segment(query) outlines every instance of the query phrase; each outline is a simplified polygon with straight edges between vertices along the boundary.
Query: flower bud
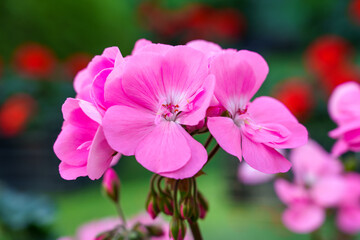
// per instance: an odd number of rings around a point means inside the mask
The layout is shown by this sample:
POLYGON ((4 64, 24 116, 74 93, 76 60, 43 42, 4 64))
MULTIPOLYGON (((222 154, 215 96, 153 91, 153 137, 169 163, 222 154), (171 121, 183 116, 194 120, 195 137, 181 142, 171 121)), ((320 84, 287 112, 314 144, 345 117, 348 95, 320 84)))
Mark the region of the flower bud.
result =
POLYGON ((170 223, 170 231, 169 236, 170 234, 170 239, 179 240, 183 240, 185 236, 186 232, 186 226, 183 220, 178 218, 174 216, 171 220, 170 223))
POLYGON ((192 199, 189 197, 187 197, 181 202, 180 207, 180 214, 183 219, 189 219, 193 216, 193 212, 194 208, 192 199))
POLYGON ((199 213, 199 217, 202 219, 204 219, 207 213, 209 208, 208 203, 208 202, 200 192, 198 192, 198 199, 199 213))
POLYGON ((103 179, 102 185, 104 190, 106 194, 110 199, 116 203, 119 201, 120 185, 120 181, 115 171, 111 168, 109 168, 105 173, 103 179))
POLYGON ((146 205, 146 209, 148 213, 151 217, 153 219, 155 219, 158 215, 160 211, 157 200, 157 198, 156 194, 152 193, 149 193, 146 205))
POLYGON ((161 194, 160 198, 158 198, 159 207, 161 211, 167 215, 172 216, 174 211, 174 209, 173 202, 171 198, 163 194, 161 194))

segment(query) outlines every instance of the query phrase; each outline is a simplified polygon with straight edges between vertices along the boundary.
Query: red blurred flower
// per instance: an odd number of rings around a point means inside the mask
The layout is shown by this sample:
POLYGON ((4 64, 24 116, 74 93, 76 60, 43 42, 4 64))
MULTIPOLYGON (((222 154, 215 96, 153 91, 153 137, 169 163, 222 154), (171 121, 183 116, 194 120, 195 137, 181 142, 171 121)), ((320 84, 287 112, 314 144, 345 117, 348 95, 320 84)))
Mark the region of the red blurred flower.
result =
POLYGON ((330 36, 323 36, 315 40, 308 48, 305 54, 305 62, 306 66, 310 72, 317 74, 322 74, 327 71, 337 68, 342 65, 347 64, 351 60, 352 54, 352 48, 348 42, 344 39, 338 36, 330 36))
POLYGON ((163 38, 170 39, 178 37, 184 37, 183 41, 187 41, 199 38, 211 40, 232 40, 236 39, 242 35, 245 29, 245 19, 243 15, 236 10, 230 8, 218 9, 202 4, 189 4, 182 8, 173 10, 163 8, 156 4, 149 2, 144 2, 139 7, 139 11, 140 19, 146 28, 154 32, 163 38))
POLYGON ((84 53, 75 53, 68 57, 65 62, 65 70, 67 74, 71 77, 71 79, 75 77, 75 76, 78 72, 86 67, 90 61, 91 61, 92 57, 90 54, 84 53))
POLYGON ((314 107, 315 102, 313 94, 312 89, 309 83, 307 83, 305 79, 297 78, 290 78, 285 81, 280 83, 275 87, 273 92, 273 96, 280 101, 300 120, 306 120, 310 116, 311 112, 314 107))
POLYGON ((349 12, 350 16, 355 22, 355 23, 360 24, 360 0, 354 0, 350 2, 349 8, 349 12))
POLYGON ((216 9, 209 6, 203 5, 197 4, 199 5, 193 5, 192 9, 189 15, 187 26, 189 30, 189 40, 196 39, 201 38, 199 39, 222 40, 235 39, 241 36, 245 30, 246 26, 244 16, 239 12, 234 9, 229 8, 221 9, 216 9))
POLYGON ((322 73, 319 77, 320 80, 327 92, 329 94, 339 85, 343 83, 351 81, 355 81, 360 82, 360 73, 358 69, 354 66, 349 64, 350 65, 341 65, 326 72, 322 73))
POLYGON ((53 72, 55 68, 56 59, 52 51, 46 47, 37 43, 25 43, 17 48, 14 54, 13 61, 14 66, 15 70, 19 72, 22 75, 32 78, 48 78, 53 72))
POLYGON ((34 112, 36 107, 36 103, 34 99, 29 95, 20 93, 12 96, 0 107, 0 131, 2 135, 10 137, 15 136, 22 132, 25 128, 26 124, 34 112))

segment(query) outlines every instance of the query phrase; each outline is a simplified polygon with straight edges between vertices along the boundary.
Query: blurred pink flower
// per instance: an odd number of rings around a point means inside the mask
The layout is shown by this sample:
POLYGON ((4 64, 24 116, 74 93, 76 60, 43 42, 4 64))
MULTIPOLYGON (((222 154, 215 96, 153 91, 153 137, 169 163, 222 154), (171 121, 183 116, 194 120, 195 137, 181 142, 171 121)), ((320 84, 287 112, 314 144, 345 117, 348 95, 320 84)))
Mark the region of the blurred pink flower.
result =
POLYGON ((275 99, 268 97, 261 97, 257 98, 252 102, 249 101, 259 89, 268 74, 268 66, 265 60, 257 53, 245 50, 238 51, 230 49, 231 50, 224 50, 211 58, 210 63, 210 72, 215 75, 216 79, 215 96, 219 102, 228 112, 229 117, 208 117, 208 128, 221 147, 226 151, 242 160, 242 157, 253 168, 262 172, 272 174, 270 173, 287 172, 292 165, 274 148, 281 149, 298 147, 307 143, 307 131, 305 127, 299 123, 296 119, 284 105, 275 99))
POLYGON ((92 179, 97 179, 101 177, 106 170, 111 164, 115 164, 121 155, 119 154, 114 155, 115 151, 109 146, 103 132, 102 123, 102 119, 105 112, 109 105, 104 99, 104 94, 105 84, 114 68, 124 62, 118 47, 106 48, 101 56, 95 56, 86 68, 78 73, 74 81, 74 87, 77 94, 76 99, 68 98, 63 105, 62 109, 65 122, 59 135, 54 145, 54 152, 61 161, 59 168, 60 173, 63 178, 69 180, 73 180, 80 176, 88 176, 92 179))
MULTIPOLYGON (((75 238, 68 237, 64 237, 57 240, 94 240, 98 234, 107 231, 114 229, 117 226, 121 224, 120 218, 107 218, 94 221, 86 224, 82 226, 78 229, 75 238)), ((169 240, 169 223, 168 223, 159 217, 155 220, 151 219, 147 214, 140 214, 130 219, 127 223, 127 228, 133 228, 137 223, 141 223, 145 225, 155 225, 161 228, 164 232, 163 236, 159 237, 151 237, 152 240, 169 240)), ((188 240, 194 239, 188 233, 184 239, 188 240)))
POLYGON ((134 155, 139 163, 149 170, 163 176, 180 179, 194 176, 200 170, 207 160, 207 153, 204 147, 187 133, 181 125, 197 125, 204 117, 212 96, 215 83, 214 76, 208 74, 207 60, 202 53, 189 47, 183 46, 172 47, 167 45, 157 44, 145 44, 145 46, 138 46, 132 57, 126 58, 126 67, 122 74, 121 86, 106 89, 107 93, 110 98, 118 95, 118 89, 122 89, 124 95, 123 99, 118 98, 118 105, 110 107, 107 111, 104 118, 104 129, 106 138, 112 148, 125 155, 134 155))
POLYGON ((356 173, 348 173, 344 175, 345 186, 344 189, 344 193, 339 205, 337 216, 337 224, 340 230, 348 234, 355 234, 360 232, 360 174, 356 173))
POLYGON ((330 137, 337 139, 336 143, 333 147, 332 152, 335 156, 339 156, 349 150, 355 152, 360 151, 360 84, 353 82, 349 82, 338 86, 334 91, 330 98, 329 103, 329 113, 332 119, 337 123, 338 127, 330 132, 329 133, 330 137))
POLYGON ((238 169, 238 178, 240 181, 241 182, 248 185, 255 185, 267 182, 275 177, 275 175, 273 174, 267 174, 259 171, 251 167, 245 162, 241 163, 238 169))
POLYGON ((290 158, 293 164, 294 178, 294 184, 280 178, 275 183, 275 189, 277 194, 281 201, 287 205, 288 207, 283 214, 283 221, 286 227, 292 231, 299 233, 306 233, 314 231, 321 226, 325 218, 325 209, 329 207, 334 207, 340 202, 343 193, 344 183, 342 176, 342 166, 340 161, 334 158, 323 150, 315 141, 310 140, 306 145, 293 150, 290 158))

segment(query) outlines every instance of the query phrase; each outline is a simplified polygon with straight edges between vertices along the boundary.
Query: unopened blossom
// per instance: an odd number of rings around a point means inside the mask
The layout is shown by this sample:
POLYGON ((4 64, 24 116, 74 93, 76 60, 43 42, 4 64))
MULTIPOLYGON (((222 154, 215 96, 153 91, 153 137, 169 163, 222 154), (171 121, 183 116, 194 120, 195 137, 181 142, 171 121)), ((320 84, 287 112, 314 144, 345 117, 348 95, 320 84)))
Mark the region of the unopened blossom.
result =
POLYGON ((360 84, 355 82, 349 82, 338 86, 334 91, 330 98, 329 103, 329 113, 331 118, 337 123, 338 127, 330 132, 329 133, 330 137, 338 140, 333 147, 332 152, 335 156, 339 156, 348 151, 352 151, 356 152, 360 151, 360 84))
POLYGON ((340 230, 348 234, 356 234, 360 232, 360 174, 352 172, 353 173, 346 173, 344 176, 344 192, 339 204, 337 214, 337 224, 340 230))
POLYGON ((291 183, 284 179, 280 179, 275 182, 275 189, 277 194, 281 201, 287 205, 287 209, 284 211, 282 219, 285 226, 293 232, 302 233, 306 233, 311 232, 319 228, 323 223, 325 219, 325 210, 330 207, 335 207, 340 201, 342 197, 344 185, 342 174, 342 166, 340 161, 334 158, 326 152, 315 142, 311 140, 305 145, 292 151, 290 158, 293 164, 294 178, 294 182, 291 183))
POLYGON ((202 53, 189 47, 183 46, 172 47, 167 45, 151 44, 141 48, 132 56, 126 60, 126 65, 122 73, 121 86, 108 88, 106 95, 113 100, 118 100, 117 105, 111 107, 106 111, 103 123, 106 138, 113 149, 125 155, 134 155, 138 162, 147 169, 163 176, 180 179, 194 176, 200 170, 207 160, 207 153, 204 147, 186 132, 182 125, 196 126, 203 119, 213 94, 215 82, 214 76, 208 74, 207 60, 202 53), (125 97, 117 95, 120 89, 125 97))
POLYGON ((216 76, 216 84, 214 93, 216 98, 219 102, 227 111, 226 116, 209 117, 207 125, 211 133, 223 149, 227 152, 239 158, 240 162, 243 158, 251 167, 265 173, 287 172, 292 164, 274 149, 294 148, 304 145, 307 141, 307 131, 305 127, 301 125, 285 106, 280 102, 270 97, 260 97, 251 102, 250 100, 258 90, 267 76, 269 70, 266 61, 257 53, 245 50, 238 51, 229 49, 216 54, 210 61, 210 72, 216 76))
POLYGON ((123 63, 123 59, 118 47, 106 48, 101 56, 95 56, 86 68, 77 74, 74 83, 74 87, 77 94, 76 99, 68 98, 62 107, 64 122, 62 129, 54 145, 54 152, 61 161, 59 168, 61 176, 65 179, 70 180, 75 179, 80 176, 88 176, 92 179, 99 179, 110 165, 116 163, 120 156, 108 144, 103 131, 102 124, 102 118, 108 106, 104 99, 104 92, 105 84, 114 67, 123 63))

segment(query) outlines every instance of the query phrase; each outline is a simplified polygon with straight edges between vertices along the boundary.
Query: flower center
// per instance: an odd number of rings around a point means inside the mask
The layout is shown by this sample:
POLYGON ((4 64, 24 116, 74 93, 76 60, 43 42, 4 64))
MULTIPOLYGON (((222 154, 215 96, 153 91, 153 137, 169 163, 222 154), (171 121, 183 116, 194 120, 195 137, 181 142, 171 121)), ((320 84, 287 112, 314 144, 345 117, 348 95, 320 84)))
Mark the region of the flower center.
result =
POLYGON ((240 127, 240 125, 247 124, 249 123, 250 119, 248 114, 247 113, 247 105, 246 107, 242 109, 238 109, 232 117, 236 125, 240 127))
POLYGON ((168 104, 162 104, 158 112, 156 117, 155 121, 157 124, 160 120, 162 118, 168 121, 175 121, 178 115, 181 111, 179 109, 179 105, 177 104, 175 105, 171 103, 166 103, 168 104))

